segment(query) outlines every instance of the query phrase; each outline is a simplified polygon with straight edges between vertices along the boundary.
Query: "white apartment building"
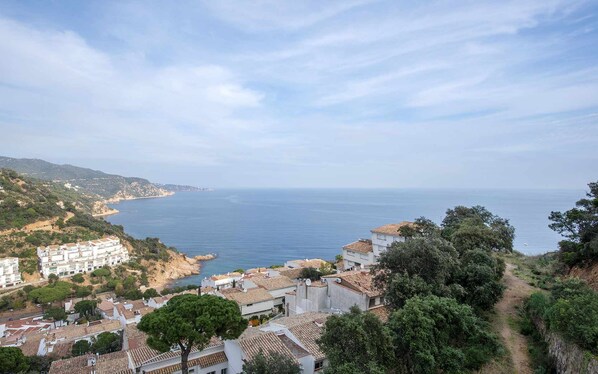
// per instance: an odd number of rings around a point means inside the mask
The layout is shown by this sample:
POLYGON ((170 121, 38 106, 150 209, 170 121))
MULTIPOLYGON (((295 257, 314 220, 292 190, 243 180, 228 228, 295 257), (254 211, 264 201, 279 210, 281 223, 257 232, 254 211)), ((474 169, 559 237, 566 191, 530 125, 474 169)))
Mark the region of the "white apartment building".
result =
POLYGON ((120 243, 120 239, 114 236, 104 238, 86 242, 63 244, 65 245, 54 245, 46 247, 39 247, 37 251, 40 269, 43 277, 47 278, 51 274, 55 274, 59 276, 66 276, 93 270, 106 266, 114 266, 128 261, 129 257, 127 249, 120 243))
POLYGON ((382 252, 386 251, 389 246, 396 242, 402 242, 406 239, 398 233, 399 229, 405 226, 412 225, 412 222, 404 221, 400 223, 388 224, 371 230, 371 240, 365 239, 361 239, 355 242, 348 244, 343 247, 343 254, 344 270, 355 269, 365 267, 369 267, 377 263, 379 257, 382 252))
POLYGON ((0 258, 0 288, 3 288, 13 286, 22 282, 21 276, 19 271, 19 267, 18 258, 14 257, 8 257, 6 258, 0 258))
POLYGON ((202 280, 201 285, 203 287, 211 287, 215 289, 222 289, 232 287, 233 283, 237 283, 243 278, 243 274, 236 272, 230 272, 226 274, 214 275, 207 277, 202 280))

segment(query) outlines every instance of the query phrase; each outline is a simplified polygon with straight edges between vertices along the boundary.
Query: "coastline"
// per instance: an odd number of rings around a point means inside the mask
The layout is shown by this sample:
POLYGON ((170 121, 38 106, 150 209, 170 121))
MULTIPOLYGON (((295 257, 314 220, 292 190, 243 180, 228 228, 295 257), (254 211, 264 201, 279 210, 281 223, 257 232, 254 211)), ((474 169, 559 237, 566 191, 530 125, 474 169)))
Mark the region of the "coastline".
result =
POLYGON ((153 263, 149 268, 152 269, 148 278, 150 288, 154 288, 159 291, 165 288, 167 288, 176 281, 187 277, 200 274, 201 268, 203 262, 212 260, 217 257, 212 254, 194 256, 189 258, 186 254, 178 252, 170 252, 170 260, 166 262, 153 263))

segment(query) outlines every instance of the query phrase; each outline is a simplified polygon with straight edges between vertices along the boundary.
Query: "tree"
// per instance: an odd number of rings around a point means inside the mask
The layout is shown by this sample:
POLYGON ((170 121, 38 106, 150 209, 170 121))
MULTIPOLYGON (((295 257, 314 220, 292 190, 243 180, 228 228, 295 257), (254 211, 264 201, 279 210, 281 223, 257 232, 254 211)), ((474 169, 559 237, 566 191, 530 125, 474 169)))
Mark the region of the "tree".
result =
POLYGON ((505 269, 504 261, 498 259, 490 255, 486 252, 478 249, 464 253, 461 259, 461 266, 457 269, 456 282, 463 288, 465 292, 459 300, 466 303, 475 308, 481 310, 490 310, 501 298, 505 288, 501 280, 505 269))
POLYGON ((86 316, 88 317, 94 315, 96 310, 97 305, 97 301, 93 300, 84 300, 77 302, 74 306, 74 310, 82 316, 86 316))
POLYGON ((27 359, 22 352, 20 348, 14 347, 0 347, 0 373, 5 374, 14 373, 18 373, 23 372, 29 368, 28 360, 27 359))
POLYGON ((56 301, 60 301, 65 299, 69 295, 72 293, 71 284, 66 282, 56 281, 54 283, 44 287, 33 289, 29 294, 29 298, 33 300, 34 302, 44 304, 52 303, 56 301))
POLYGON ((87 353, 91 351, 91 344, 86 340, 78 340, 72 347, 71 352, 73 356, 80 356, 87 353))
POLYGON ((567 238, 559 243, 559 248, 560 258, 562 262, 569 266, 580 264, 598 259, 598 181, 588 184, 590 190, 586 194, 586 198, 580 200, 576 202, 576 207, 565 212, 551 212, 549 219, 553 222, 548 226, 553 230, 567 238))
POLYGON ((408 371, 414 373, 459 372, 478 369, 498 352, 500 346, 496 337, 490 332, 487 323, 475 315, 472 308, 466 305, 460 304, 455 300, 450 298, 443 298, 431 295, 424 297, 415 297, 408 300, 403 308, 393 313, 389 319, 388 326, 393 332, 395 339, 395 355, 402 360, 408 371))
POLYGON ((52 284, 56 282, 60 278, 55 274, 53 273, 48 276, 48 280, 49 284, 52 284))
POLYGON ((242 317, 238 306, 235 302, 211 295, 195 295, 187 294, 173 297, 166 305, 142 317, 138 327, 141 331, 145 332, 149 335, 147 342, 149 346, 165 353, 174 345, 178 346, 181 351, 181 366, 182 374, 188 374, 187 360, 192 347, 202 350, 207 346, 211 338, 215 336, 224 339, 235 339, 247 328, 247 321, 242 317))
POLYGON ((398 231, 400 235, 404 237, 409 239, 415 237, 425 237, 438 236, 440 233, 440 228, 432 221, 424 217, 420 217, 415 219, 413 225, 404 225, 400 227, 398 231))
POLYGON ((78 283, 83 283, 84 281, 84 279, 83 274, 79 273, 76 274, 71 277, 71 279, 72 281, 78 283))
POLYGON ((243 374, 300 374, 301 370, 300 366, 294 358, 275 352, 269 352, 265 354, 261 351, 243 365, 243 374))
POLYGON ((402 307, 406 300, 416 295, 426 294, 450 295, 453 288, 449 288, 448 284, 459 265, 458 255, 451 243, 440 238, 432 237, 414 237, 408 241, 395 243, 386 251, 381 254, 378 265, 373 268, 375 282, 378 287, 385 290, 385 298, 392 307, 398 308, 402 307))
POLYGON ((306 268, 302 268, 300 273, 299 278, 305 279, 309 279, 312 281, 316 281, 320 279, 322 275, 316 268, 312 267, 308 267, 306 268))
POLYGON ((143 297, 144 299, 148 299, 153 297, 157 297, 161 295, 156 290, 155 288, 149 288, 143 292, 143 297))
POLYGON ((355 368, 361 373, 372 373, 393 367, 394 360, 392 348, 393 343, 391 333, 374 314, 361 312, 355 305, 349 313, 339 316, 334 315, 329 317, 326 322, 324 332, 318 341, 320 347, 330 362, 330 367, 336 368, 349 365, 355 368))
POLYGON ((92 339, 91 351, 98 354, 104 354, 112 352, 120 351, 122 347, 121 335, 109 332, 102 332, 96 337, 92 339))
POLYGON ((58 321, 62 321, 66 320, 67 316, 67 315, 64 309, 60 307, 55 307, 48 309, 44 314, 44 318, 47 319, 52 319, 54 322, 54 327, 56 327, 56 322, 58 321))
POLYGON ((447 210, 446 215, 442 223, 442 227, 441 236, 452 242, 461 253, 468 250, 477 249, 481 249, 489 251, 510 252, 513 250, 513 242, 515 235, 515 231, 514 227, 510 225, 509 221, 493 214, 485 208, 481 206, 474 206, 470 208, 463 206, 458 206, 453 209, 447 210))

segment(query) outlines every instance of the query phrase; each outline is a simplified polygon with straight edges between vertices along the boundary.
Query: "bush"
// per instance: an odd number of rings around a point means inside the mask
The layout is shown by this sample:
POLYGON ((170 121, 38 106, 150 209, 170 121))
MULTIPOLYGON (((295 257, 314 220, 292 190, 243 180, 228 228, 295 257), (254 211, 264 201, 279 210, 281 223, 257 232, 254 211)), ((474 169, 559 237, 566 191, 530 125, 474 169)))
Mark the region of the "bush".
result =
POLYGON ((71 277, 71 280, 74 282, 78 283, 82 283, 84 282, 84 278, 82 274, 80 273, 78 273, 71 277))

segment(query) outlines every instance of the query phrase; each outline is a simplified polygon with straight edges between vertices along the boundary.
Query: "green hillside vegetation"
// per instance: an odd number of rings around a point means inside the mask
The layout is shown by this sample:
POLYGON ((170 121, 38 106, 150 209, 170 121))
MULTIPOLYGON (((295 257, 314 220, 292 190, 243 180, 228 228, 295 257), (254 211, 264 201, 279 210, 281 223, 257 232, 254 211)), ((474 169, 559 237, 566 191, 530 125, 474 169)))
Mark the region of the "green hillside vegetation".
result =
POLYGON ((41 180, 52 181, 60 181, 62 185, 69 183, 75 191, 86 195, 96 200, 100 200, 112 198, 118 194, 125 194, 135 197, 143 197, 163 195, 166 191, 146 180, 146 179, 134 177, 125 177, 118 175, 103 173, 105 172, 69 165, 59 165, 37 159, 18 159, 6 157, 0 157, 0 168, 9 168, 27 176, 41 180))
POLYGON ((167 247, 156 238, 136 239, 125 233, 122 226, 111 224, 100 218, 93 218, 84 208, 75 208, 89 201, 86 197, 59 184, 37 180, 22 176, 12 170, 2 169, 0 173, 1 189, 0 194, 0 256, 18 256, 21 273, 35 274, 38 270, 36 250, 38 246, 43 246, 93 240, 109 235, 116 235, 128 249, 132 258, 130 262, 110 269, 99 269, 90 274, 76 275, 71 279, 72 283, 64 281, 57 282, 42 288, 34 288, 28 286, 8 297, 3 297, 0 302, 0 310, 24 308, 29 300, 38 303, 51 303, 72 296, 82 297, 93 292, 114 291, 117 295, 137 300, 143 296, 138 287, 148 284, 148 271, 155 262, 169 261, 171 252, 177 249, 167 247), (40 221, 51 221, 50 228, 23 231, 23 226, 40 221))
POLYGON ((507 220, 496 216, 480 206, 468 207, 459 206, 447 211, 446 217, 440 226, 423 217, 417 219, 414 226, 404 226, 400 232, 407 240, 393 245, 380 256, 379 263, 373 269, 375 284, 384 291, 385 301, 392 312, 387 323, 354 309, 348 314, 329 317, 319 344, 329 359, 331 364, 325 373, 381 373, 398 372, 421 373, 455 373, 475 371, 494 358, 504 355, 505 351, 489 323, 495 303, 502 297, 504 286, 501 280, 506 266, 497 254, 510 253, 513 247, 514 229, 507 220))

